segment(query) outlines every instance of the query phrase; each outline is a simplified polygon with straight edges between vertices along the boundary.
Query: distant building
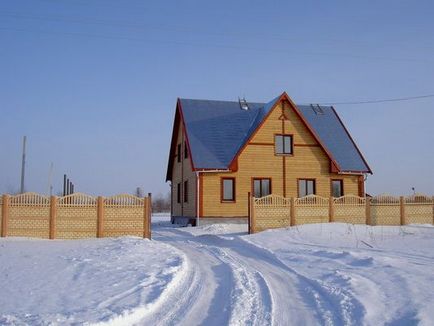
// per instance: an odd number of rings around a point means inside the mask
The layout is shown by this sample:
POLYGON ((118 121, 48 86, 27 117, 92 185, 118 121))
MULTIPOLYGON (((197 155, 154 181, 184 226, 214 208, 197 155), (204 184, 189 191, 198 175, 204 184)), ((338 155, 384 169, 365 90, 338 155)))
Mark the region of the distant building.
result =
POLYGON ((233 102, 206 100, 178 99, 176 108, 166 180, 171 182, 172 219, 188 220, 194 224, 198 216, 205 223, 222 222, 229 219, 245 220, 248 213, 248 191, 256 197, 261 197, 272 193, 288 197, 300 197, 311 194, 315 194, 326 197, 350 194, 364 196, 364 175, 373 173, 345 127, 333 107, 313 105, 295 105, 285 92, 268 103, 249 103, 243 100, 233 102))

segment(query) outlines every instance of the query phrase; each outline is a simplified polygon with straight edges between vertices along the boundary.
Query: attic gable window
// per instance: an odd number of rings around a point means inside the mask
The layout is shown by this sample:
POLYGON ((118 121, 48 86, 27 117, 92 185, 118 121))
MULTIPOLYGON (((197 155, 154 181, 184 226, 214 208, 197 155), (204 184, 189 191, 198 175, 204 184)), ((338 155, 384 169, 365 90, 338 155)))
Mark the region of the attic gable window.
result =
POLYGON ((278 155, 292 155, 293 153, 293 136, 291 135, 275 135, 275 153, 278 155))

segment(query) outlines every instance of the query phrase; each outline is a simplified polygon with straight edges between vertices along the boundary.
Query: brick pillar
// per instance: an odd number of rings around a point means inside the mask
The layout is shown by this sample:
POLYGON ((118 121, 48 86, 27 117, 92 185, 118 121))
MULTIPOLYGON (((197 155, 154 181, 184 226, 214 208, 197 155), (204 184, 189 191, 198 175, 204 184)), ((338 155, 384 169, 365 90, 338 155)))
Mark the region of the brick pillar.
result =
POLYGON ((296 224, 296 212, 295 199, 296 198, 292 197, 290 203, 290 210, 291 208, 290 215, 290 226, 295 226, 296 224))
POLYGON ((56 230, 57 210, 57 197, 55 196, 51 196, 50 199, 50 211, 49 230, 49 239, 55 239, 56 237, 56 230))
POLYGON ((101 238, 104 237, 104 199, 102 196, 98 196, 97 201, 97 238, 101 238))
POLYGON ((144 216, 143 233, 143 237, 146 238, 151 239, 151 222, 152 208, 152 204, 151 193, 148 193, 148 197, 144 197, 144 216))
POLYGON ((252 196, 250 196, 250 204, 249 202, 250 208, 250 232, 248 233, 252 234, 256 233, 256 218, 254 200, 255 198, 252 196))
POLYGON ((434 226, 434 197, 433 195, 431 199, 432 201, 432 216, 433 214, 432 219, 432 223, 434 226))
POLYGON ((405 225, 406 224, 405 215, 405 204, 404 197, 402 196, 400 196, 400 223, 401 225, 405 225))
POLYGON ((152 193, 148 193, 148 217, 147 221, 148 239, 151 239, 151 228, 152 210, 152 193))
POLYGON ((371 207, 371 202, 370 198, 366 197, 366 224, 368 225, 372 225, 371 207))
POLYGON ((10 196, 6 194, 3 195, 2 215, 2 224, 1 237, 6 237, 8 232, 9 211, 9 204, 10 196))
POLYGON ((329 223, 335 222, 334 221, 335 210, 334 207, 334 199, 331 195, 329 198, 329 223))

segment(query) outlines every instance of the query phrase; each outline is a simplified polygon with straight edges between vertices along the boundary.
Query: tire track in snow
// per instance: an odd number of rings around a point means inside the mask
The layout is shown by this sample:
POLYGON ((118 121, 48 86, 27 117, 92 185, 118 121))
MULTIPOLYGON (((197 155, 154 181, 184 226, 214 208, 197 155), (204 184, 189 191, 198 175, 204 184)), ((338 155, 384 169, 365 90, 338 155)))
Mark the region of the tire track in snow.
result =
POLYGON ((334 286, 325 282, 310 278, 284 263, 271 251, 256 245, 239 237, 239 241, 244 244, 238 248, 244 248, 244 252, 251 256, 253 252, 255 257, 267 262, 279 268, 279 269, 295 276, 293 280, 306 304, 316 310, 316 317, 318 322, 327 325, 351 325, 361 323, 362 316, 356 313, 364 308, 351 292, 342 290, 342 288, 334 286), (314 301, 315 306, 311 305, 314 301))
POLYGON ((232 272, 234 276, 234 288, 231 289, 231 314, 229 322, 230 325, 272 325, 272 305, 270 291, 264 278, 260 272, 254 270, 236 258, 229 250, 225 250, 217 247, 208 247, 204 248, 223 262, 231 266, 232 272))
POLYGON ((169 237, 174 244, 190 258, 189 260, 201 276, 194 280, 189 280, 190 287, 181 300, 176 302, 179 307, 168 311, 163 308, 165 319, 156 319, 162 325, 183 324, 190 325, 194 324, 215 325, 271 325, 271 296, 266 282, 260 273, 236 258, 231 252, 214 245, 210 245, 187 233, 175 229, 170 231, 163 236, 163 232, 159 232, 159 238, 166 241, 169 237), (198 284, 207 284, 206 291, 200 291, 196 289, 198 284), (208 265, 214 265, 211 272, 204 273, 208 265), (182 307, 187 310, 180 314, 182 307), (202 316, 198 315, 197 311, 202 311, 202 316), (185 303, 188 299, 190 306, 185 303))
POLYGON ((205 321, 210 320, 216 325, 224 325, 229 323, 230 311, 230 291, 233 287, 233 279, 232 270, 213 255, 210 255, 202 246, 193 241, 184 233, 179 234, 175 228, 167 232, 161 231, 154 234, 155 239, 159 239, 171 244, 186 255, 189 267, 187 271, 188 277, 182 285, 177 287, 176 293, 165 299, 164 304, 160 305, 161 309, 147 318, 141 319, 140 325, 150 325, 154 324, 163 325, 194 325, 205 324, 210 325, 205 321), (225 275, 225 279, 222 283, 221 277, 225 275))
POLYGON ((270 306, 269 310, 272 316, 276 316, 277 323, 302 324, 315 324, 319 323, 328 325, 341 324, 351 324, 355 321, 351 317, 353 298, 348 294, 339 293, 339 290, 327 287, 315 280, 310 279, 285 265, 272 253, 240 238, 230 239, 214 235, 196 236, 197 241, 218 252, 231 253, 232 257, 245 266, 256 271, 260 272, 271 295, 270 306), (336 311, 336 305, 342 309, 336 311), (314 313, 315 318, 311 318, 314 313))
POLYGON ((231 238, 214 235, 195 236, 183 231, 168 228, 164 233, 159 231, 159 239, 171 242, 189 257, 189 273, 197 276, 189 278, 182 290, 183 296, 177 297, 175 306, 168 310, 167 305, 175 300, 168 300, 158 313, 159 317, 152 320, 164 325, 184 324, 189 325, 199 324, 214 325, 228 324, 233 325, 316 324, 332 325, 336 324, 345 325, 362 323, 362 317, 355 312, 364 309, 351 293, 333 285, 310 278, 285 264, 271 252, 239 237, 231 238), (225 266, 226 273, 231 275, 230 285, 220 290, 220 294, 215 293, 219 286, 226 281, 221 273, 205 271, 207 263, 216 266, 225 266), (218 323, 215 314, 209 313, 213 310, 222 312, 218 323), (208 283, 207 291, 198 284, 208 283), (222 298, 226 298, 230 304, 223 305, 222 298))

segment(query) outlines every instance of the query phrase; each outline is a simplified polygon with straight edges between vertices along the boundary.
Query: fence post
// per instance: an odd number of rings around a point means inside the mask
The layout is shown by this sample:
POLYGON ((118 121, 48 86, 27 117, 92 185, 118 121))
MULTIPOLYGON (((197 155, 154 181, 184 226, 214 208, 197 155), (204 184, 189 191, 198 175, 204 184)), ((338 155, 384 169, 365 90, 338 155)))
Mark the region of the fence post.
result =
POLYGON ((296 213, 295 198, 293 197, 291 197, 290 202, 290 226, 295 226, 296 224, 296 213))
POLYGON ((400 223, 401 225, 405 225, 406 224, 405 217, 405 204, 404 197, 402 196, 400 196, 400 223))
POLYGON ((151 228, 152 210, 152 193, 148 193, 148 210, 147 227, 148 234, 147 238, 151 240, 151 228))
POLYGON ((101 238, 104 237, 104 197, 100 196, 98 196, 97 201, 97 238, 101 238))
POLYGON ((2 215, 2 222, 1 237, 6 237, 8 232, 9 211, 9 204, 10 196, 6 194, 3 195, 2 215))
POLYGON ((330 196, 329 199, 329 223, 335 222, 334 221, 335 210, 334 205, 334 197, 330 196))
POLYGON ((366 224, 368 225, 372 225, 371 207, 371 199, 369 197, 365 197, 366 207, 366 224))
POLYGON ((252 234, 256 233, 256 222, 254 202, 254 197, 252 196, 250 196, 250 203, 249 201, 250 209, 250 232, 248 233, 252 234))
POLYGON ((432 216, 433 214, 432 219, 432 223, 434 226, 434 197, 433 195, 431 199, 432 201, 432 216))
POLYGON ((55 239, 56 237, 56 230, 57 210, 57 197, 55 196, 50 196, 50 211, 49 230, 49 239, 55 239))

